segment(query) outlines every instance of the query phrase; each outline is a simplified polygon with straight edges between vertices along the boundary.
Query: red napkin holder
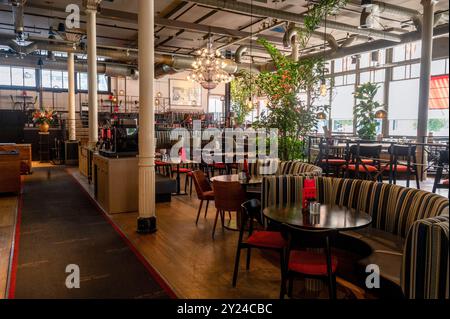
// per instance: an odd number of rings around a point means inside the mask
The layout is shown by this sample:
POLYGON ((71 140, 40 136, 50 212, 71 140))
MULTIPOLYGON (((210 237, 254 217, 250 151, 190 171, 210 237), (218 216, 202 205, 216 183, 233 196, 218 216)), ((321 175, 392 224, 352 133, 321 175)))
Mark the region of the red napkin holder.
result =
POLYGON ((314 179, 306 179, 304 182, 304 186, 302 192, 302 205, 303 209, 308 209, 309 201, 310 200, 315 200, 316 198, 316 190, 317 192, 316 184, 314 179))

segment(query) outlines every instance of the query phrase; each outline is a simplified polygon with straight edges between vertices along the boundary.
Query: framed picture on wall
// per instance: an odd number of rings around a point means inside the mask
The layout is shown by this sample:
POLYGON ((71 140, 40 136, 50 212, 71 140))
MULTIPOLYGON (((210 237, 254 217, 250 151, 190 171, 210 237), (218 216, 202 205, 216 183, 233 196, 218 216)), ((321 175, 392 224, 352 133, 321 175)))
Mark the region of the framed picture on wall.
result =
POLYGON ((169 85, 170 105, 175 107, 179 106, 186 107, 201 107, 202 89, 200 85, 191 81, 183 80, 169 79, 169 85))

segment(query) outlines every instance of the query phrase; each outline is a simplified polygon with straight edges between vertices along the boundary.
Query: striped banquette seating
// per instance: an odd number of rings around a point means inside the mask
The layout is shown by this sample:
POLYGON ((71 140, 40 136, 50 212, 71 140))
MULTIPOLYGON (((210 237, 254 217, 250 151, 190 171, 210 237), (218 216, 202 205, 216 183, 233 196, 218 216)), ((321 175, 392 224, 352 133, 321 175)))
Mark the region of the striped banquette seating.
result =
MULTIPOLYGON (((277 175, 275 176, 283 175, 310 176, 310 177, 322 175, 322 170, 320 167, 307 163, 298 160, 290 161, 282 161, 269 159, 267 160, 258 160, 254 162, 249 162, 249 169, 250 175, 254 176, 277 175)), ((240 165, 240 169, 242 169, 242 165, 240 165)))
MULTIPOLYGON (((366 247, 367 254, 361 256, 357 263, 360 269, 365 269, 366 265, 375 264, 379 266, 382 286, 395 287, 407 298, 448 298, 449 292, 449 222, 449 201, 445 197, 425 191, 370 181, 322 177, 316 177, 317 197, 321 203, 349 207, 363 211, 372 216, 372 226, 361 230, 341 232, 341 236, 366 247)), ((267 176, 263 178, 261 201, 263 207, 300 203, 305 176, 287 176, 267 176)), ((347 245, 343 248, 352 249, 353 245, 347 245)))

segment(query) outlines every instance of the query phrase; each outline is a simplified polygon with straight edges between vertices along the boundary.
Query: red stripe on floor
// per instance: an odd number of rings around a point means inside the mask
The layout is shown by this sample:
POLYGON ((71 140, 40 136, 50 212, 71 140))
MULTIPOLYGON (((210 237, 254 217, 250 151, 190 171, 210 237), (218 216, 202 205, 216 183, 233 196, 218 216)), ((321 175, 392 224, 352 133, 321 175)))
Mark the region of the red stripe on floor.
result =
POLYGON ((12 258, 9 281, 9 289, 7 293, 7 299, 14 299, 15 297, 16 279, 18 259, 19 248, 20 234, 21 218, 22 214, 23 198, 22 194, 23 190, 23 177, 21 177, 21 185, 18 200, 17 216, 16 220, 13 249, 12 258))

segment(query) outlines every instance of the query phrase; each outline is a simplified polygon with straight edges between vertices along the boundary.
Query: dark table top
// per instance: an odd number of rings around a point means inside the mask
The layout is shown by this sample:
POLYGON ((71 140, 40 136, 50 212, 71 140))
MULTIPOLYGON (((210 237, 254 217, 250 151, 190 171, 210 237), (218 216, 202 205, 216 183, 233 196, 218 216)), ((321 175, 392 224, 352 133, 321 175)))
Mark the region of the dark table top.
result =
POLYGON ((333 205, 321 205, 320 215, 312 215, 308 213, 304 213, 300 205, 296 206, 290 207, 267 207, 263 212, 267 218, 276 222, 283 223, 302 228, 322 230, 320 229, 353 230, 369 226, 373 219, 367 214, 350 208, 333 205))
POLYGON ((212 177, 210 180, 212 181, 227 182, 239 182, 243 185, 255 185, 262 184, 262 177, 256 176, 252 176, 251 175, 250 180, 245 181, 241 180, 239 180, 239 176, 236 174, 232 174, 234 175, 224 175, 212 177))

